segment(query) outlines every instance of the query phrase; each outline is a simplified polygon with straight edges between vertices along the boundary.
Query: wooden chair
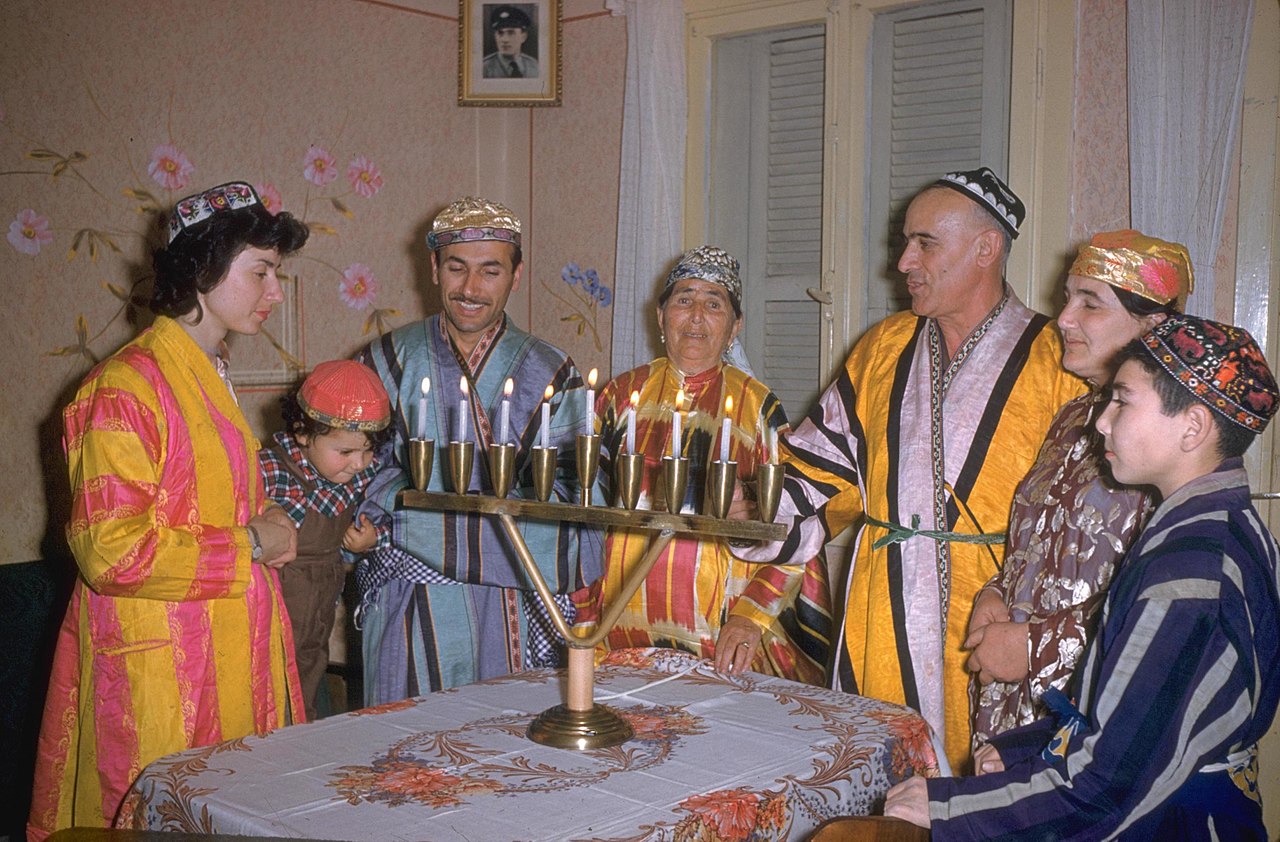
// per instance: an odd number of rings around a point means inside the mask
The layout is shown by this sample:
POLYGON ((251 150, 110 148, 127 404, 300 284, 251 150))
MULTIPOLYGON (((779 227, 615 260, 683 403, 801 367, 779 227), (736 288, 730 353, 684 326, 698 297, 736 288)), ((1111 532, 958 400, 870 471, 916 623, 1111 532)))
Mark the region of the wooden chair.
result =
POLYGON ((929 830, 897 818, 878 816, 850 816, 830 819, 822 823, 809 838, 809 842, 929 842, 930 836, 929 830))

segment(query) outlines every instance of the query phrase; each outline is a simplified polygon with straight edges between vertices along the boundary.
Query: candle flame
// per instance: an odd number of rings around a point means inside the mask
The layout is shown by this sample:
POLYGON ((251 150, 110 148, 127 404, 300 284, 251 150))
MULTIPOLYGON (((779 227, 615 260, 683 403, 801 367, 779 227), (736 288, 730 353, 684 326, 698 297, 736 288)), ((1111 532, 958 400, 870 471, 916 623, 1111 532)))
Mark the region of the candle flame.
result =
POLYGON ((630 397, 630 401, 632 408, 636 408, 638 406, 640 395, 638 391, 633 391, 630 397))
POLYGON ((684 390, 679 388, 676 398, 676 407, 677 411, 683 411, 685 407, 686 396, 684 390))
POLYGON ((513 379, 509 377, 505 380, 504 389, 504 396, 509 398, 513 392, 514 386, 513 379))
POLYGON ((592 368, 589 373, 587 379, 588 387, 593 389, 596 385, 598 374, 597 368, 592 368))
POLYGON ((469 389, 467 379, 464 374, 460 379, 460 389, 464 397, 468 395, 469 389))
POLYGON ((554 389, 552 385, 547 385, 544 391, 544 401, 550 401, 554 394, 554 389))
POLYGON ((421 382, 421 392, 424 397, 429 393, 431 386, 430 377, 424 377, 421 382))
POLYGON ((728 414, 732 413, 733 407, 733 399, 731 395, 726 397, 725 402, 725 413, 728 414))

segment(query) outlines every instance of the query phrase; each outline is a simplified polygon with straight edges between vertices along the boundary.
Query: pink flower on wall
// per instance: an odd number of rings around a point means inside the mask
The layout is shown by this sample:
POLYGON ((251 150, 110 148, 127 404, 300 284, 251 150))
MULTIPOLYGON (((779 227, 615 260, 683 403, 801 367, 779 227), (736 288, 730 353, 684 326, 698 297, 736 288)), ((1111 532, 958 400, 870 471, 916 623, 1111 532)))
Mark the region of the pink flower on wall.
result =
POLYGON ((280 191, 270 182, 253 185, 265 209, 272 214, 278 214, 283 208, 282 200, 280 191))
POLYGON ((324 148, 312 144, 308 149, 304 162, 304 177, 312 183, 318 186, 323 186, 332 182, 338 175, 335 158, 324 148))
POLYGON ((54 238, 49 228, 49 220, 28 207, 22 210, 10 225, 7 238, 16 250, 22 253, 32 255, 38 254, 43 246, 52 242, 54 238))
POLYGON ((379 191, 383 183, 382 176, 378 167, 364 156, 355 157, 349 164, 347 171, 347 177, 354 191, 365 198, 371 197, 379 191))
POLYGON ((370 268, 363 264, 352 264, 343 271, 343 278, 339 286, 339 295, 344 304, 355 310, 364 310, 372 305, 378 289, 378 284, 370 268))
POLYGON ((195 168, 184 153, 171 144, 161 144, 154 149, 148 168, 149 175, 164 188, 171 190, 181 190, 188 186, 191 174, 195 168))

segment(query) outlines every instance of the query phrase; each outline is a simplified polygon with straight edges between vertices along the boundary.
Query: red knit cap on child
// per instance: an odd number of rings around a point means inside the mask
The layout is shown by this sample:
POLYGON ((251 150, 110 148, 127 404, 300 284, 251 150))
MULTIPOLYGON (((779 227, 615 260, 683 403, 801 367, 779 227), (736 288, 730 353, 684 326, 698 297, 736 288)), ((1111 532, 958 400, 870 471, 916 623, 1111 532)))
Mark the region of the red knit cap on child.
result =
POLYGON ((375 373, 365 365, 351 360, 338 360, 320 363, 306 379, 299 392, 298 401, 303 412, 312 419, 334 429, 362 432, 375 432, 386 428, 390 422, 390 402, 382 383, 375 373))

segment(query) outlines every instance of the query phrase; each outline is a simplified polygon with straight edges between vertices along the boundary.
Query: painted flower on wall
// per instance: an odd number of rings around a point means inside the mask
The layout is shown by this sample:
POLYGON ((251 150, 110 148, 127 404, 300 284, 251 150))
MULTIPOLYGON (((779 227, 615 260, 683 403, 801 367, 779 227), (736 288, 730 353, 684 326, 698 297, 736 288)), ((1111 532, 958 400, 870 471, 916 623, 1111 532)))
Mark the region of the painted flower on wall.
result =
POLYGON ((18 252, 30 255, 37 255, 43 246, 52 243, 54 237, 49 228, 48 218, 35 212, 32 208, 22 209, 9 226, 7 239, 18 252))
POLYGON ((590 268, 583 270, 577 263, 569 263, 561 270, 561 279, 573 289, 571 298, 567 298, 547 284, 543 284, 553 296, 567 306, 571 312, 561 317, 562 322, 576 323, 576 332, 580 337, 590 330, 597 352, 603 349, 597 326, 597 317, 599 308, 611 306, 612 300, 612 290, 602 283, 597 270, 590 268))
POLYGON ((171 144, 161 144, 154 148, 148 168, 149 175, 164 188, 170 190, 183 190, 190 184, 190 177, 195 168, 184 153, 171 144))
POLYGON ((379 168, 365 156, 360 156, 355 158, 349 163, 346 175, 354 191, 363 197, 367 198, 371 197, 379 191, 383 184, 383 179, 379 168))
POLYGON ((313 144, 308 149, 304 161, 304 177, 310 182, 318 186, 324 186, 332 182, 338 175, 335 158, 325 149, 313 144))
POLYGON ((365 310, 372 305, 378 290, 378 284, 370 268, 366 265, 357 263, 349 266, 343 271, 339 287, 339 296, 345 305, 356 310, 365 310))
POLYGON ((283 208, 282 198, 280 193, 273 183, 267 182, 253 185, 265 209, 272 214, 278 214, 283 208))

